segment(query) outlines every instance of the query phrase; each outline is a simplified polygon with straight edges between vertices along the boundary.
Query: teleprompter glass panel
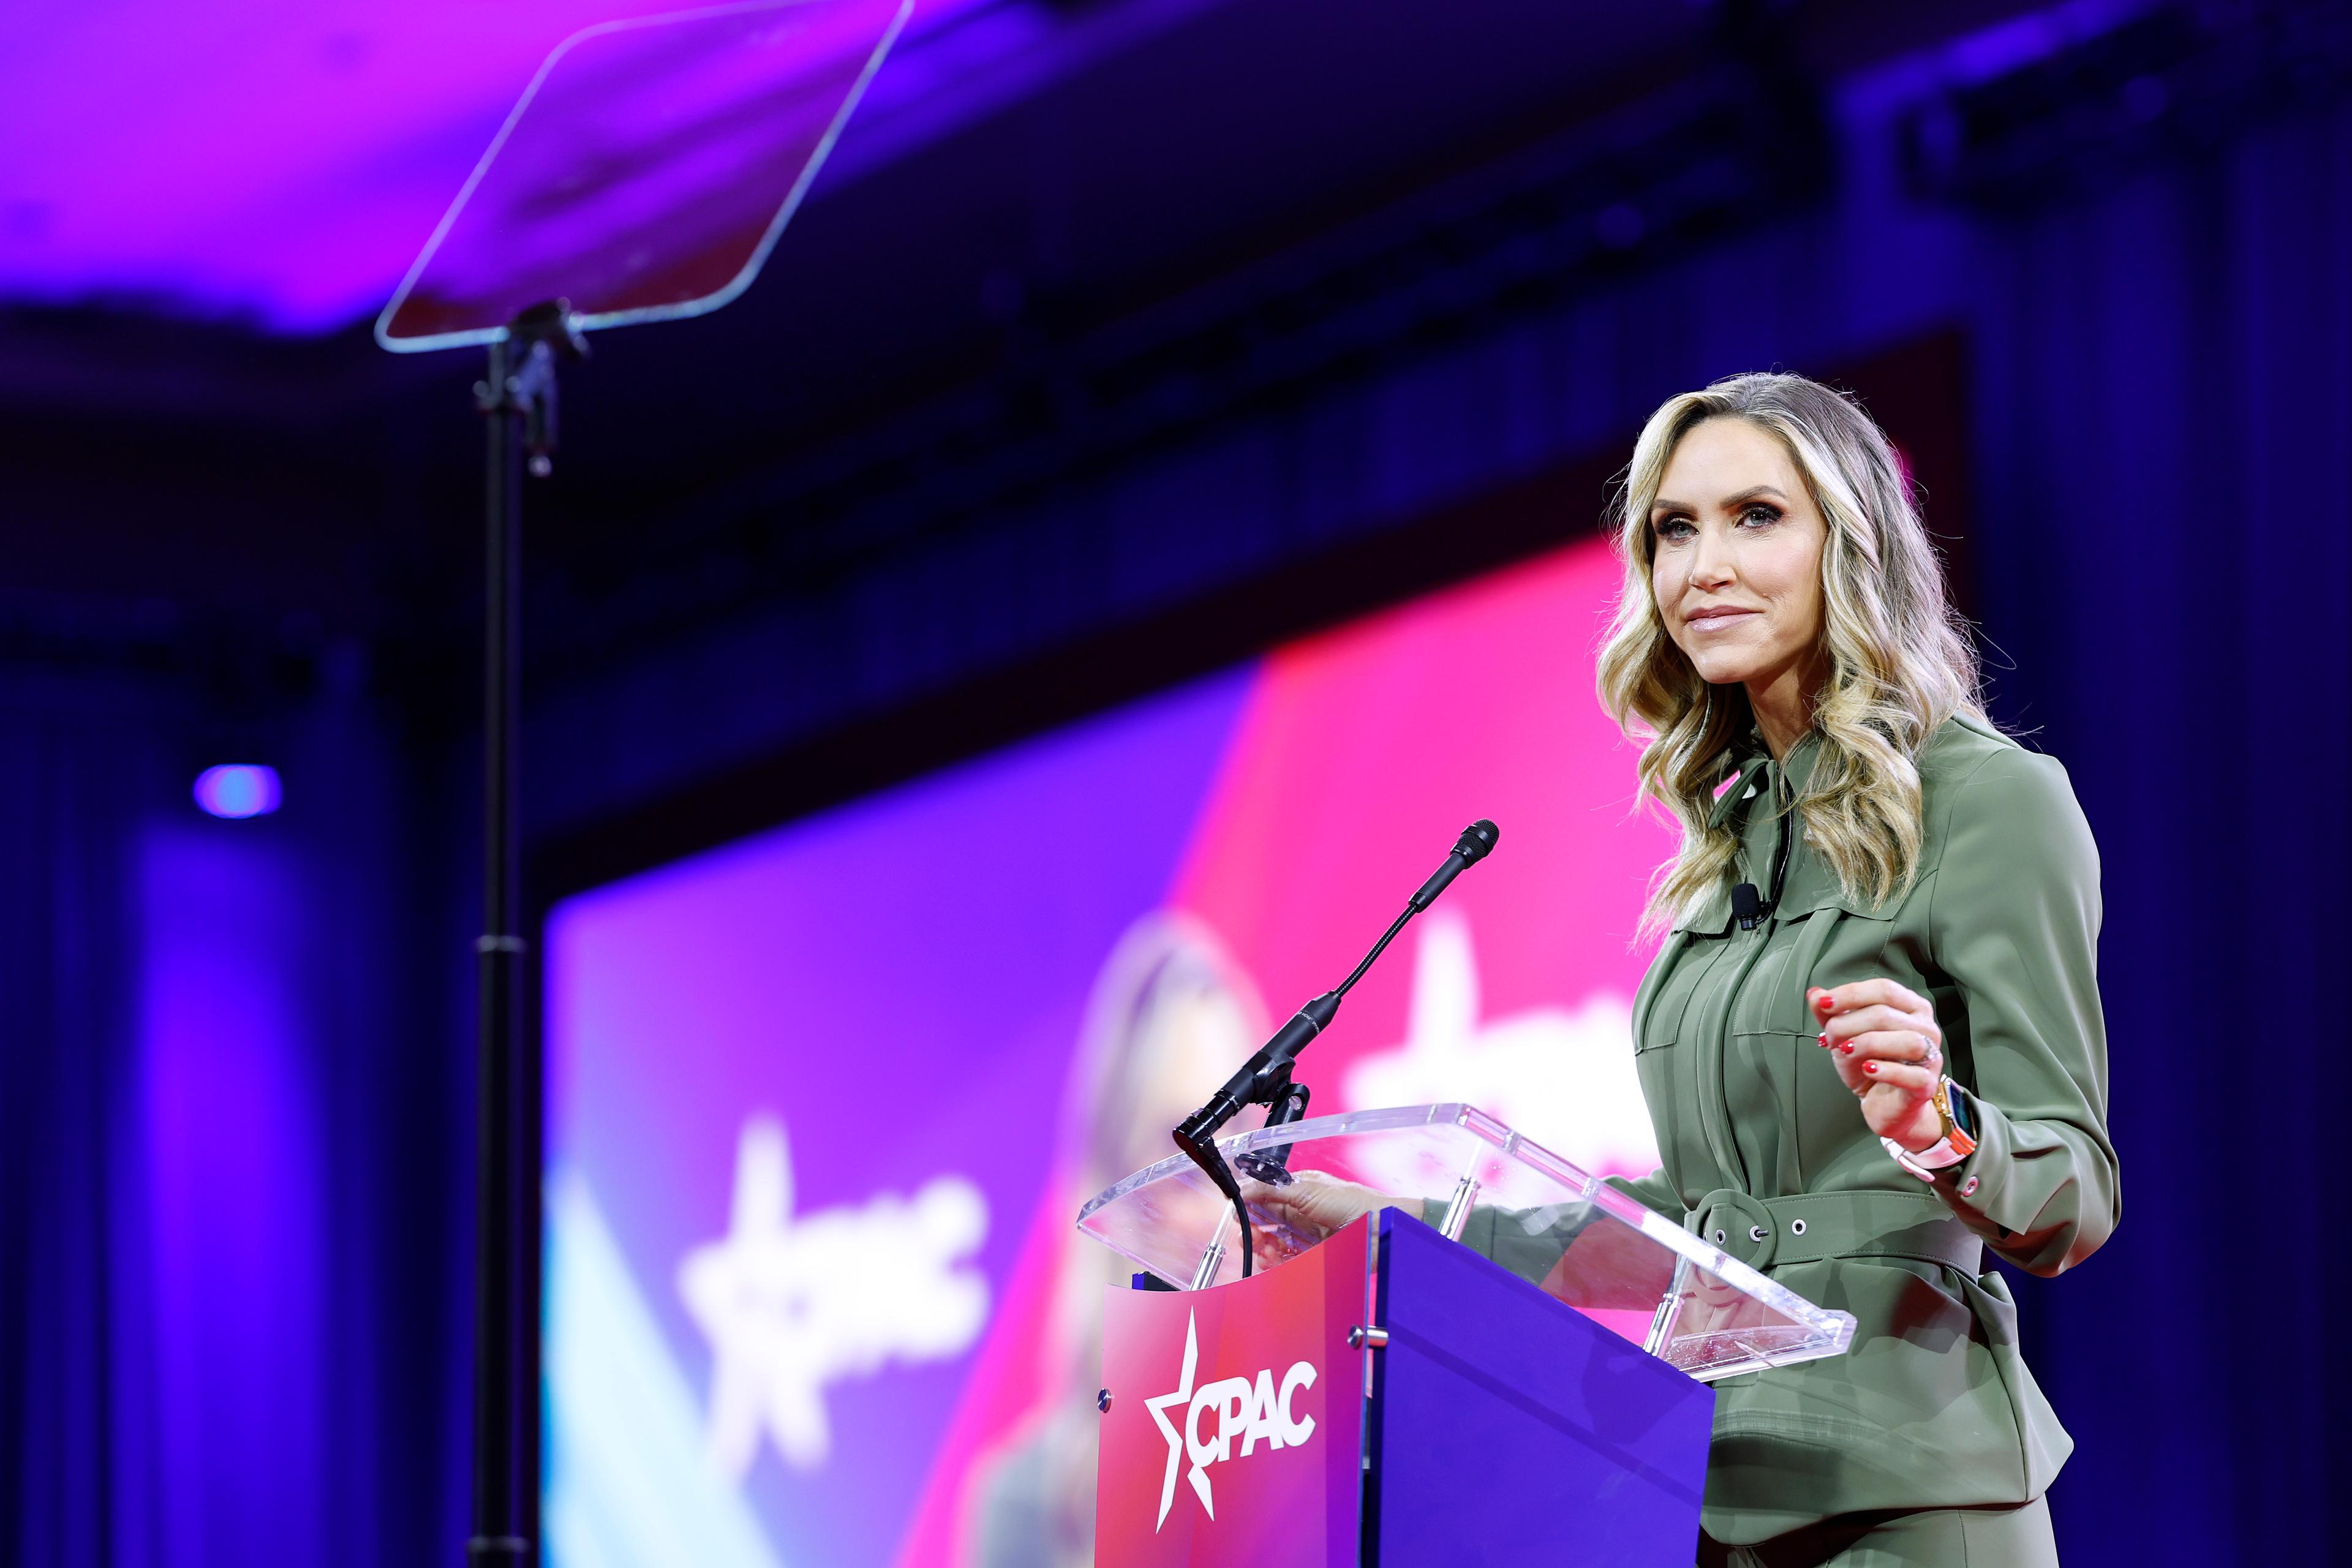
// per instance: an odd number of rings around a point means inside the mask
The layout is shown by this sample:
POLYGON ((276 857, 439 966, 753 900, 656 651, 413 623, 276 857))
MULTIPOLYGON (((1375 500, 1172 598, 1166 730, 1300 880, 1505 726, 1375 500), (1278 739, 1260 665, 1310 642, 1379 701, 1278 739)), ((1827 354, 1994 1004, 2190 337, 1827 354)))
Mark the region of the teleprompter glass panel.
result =
POLYGON ((558 46, 543 63, 376 324, 378 342, 394 351, 421 351, 493 342, 521 310, 551 300, 569 300, 572 325, 586 330, 701 314, 729 302, 749 286, 803 197, 865 86, 911 12, 913 0, 755 0, 587 27, 558 46))
MULTIPOLYGON (((1234 1134, 1218 1141, 1229 1164, 1251 1152, 1287 1148, 1291 1171, 1318 1172, 1377 1188, 1459 1239, 1465 1230, 1496 1263, 1704 1382, 1840 1353, 1850 1344, 1855 1323, 1850 1313, 1819 1308, 1595 1177, 1465 1104, 1441 1104, 1354 1112, 1234 1134)), ((1240 1277, 1240 1247, 1232 1206, 1195 1165, 1177 1153, 1116 1184, 1085 1204, 1079 1227, 1158 1278, 1181 1289, 1224 1284, 1240 1277)), ((1276 1267, 1316 1244, 1255 1202, 1250 1206, 1258 1268, 1276 1267)))

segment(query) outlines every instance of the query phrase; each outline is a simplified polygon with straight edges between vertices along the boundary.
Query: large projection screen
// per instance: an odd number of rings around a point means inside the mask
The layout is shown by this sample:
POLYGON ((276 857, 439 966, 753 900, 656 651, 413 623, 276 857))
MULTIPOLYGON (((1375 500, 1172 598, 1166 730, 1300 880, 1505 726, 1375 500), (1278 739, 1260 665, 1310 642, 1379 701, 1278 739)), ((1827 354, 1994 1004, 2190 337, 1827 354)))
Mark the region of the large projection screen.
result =
POLYGON ((566 900, 547 922, 546 1543, 560 1568, 677 1563, 886 1568, 1085 1563, 1090 1533, 1099 1290, 1123 1272, 1072 1226, 1084 1195, 1169 1151, 1166 1131, 1297 1005, 1338 980, 1474 817, 1499 823, 1500 847, 1409 931, 1300 1063, 1318 1112, 1446 1099, 1468 1100, 1591 1168, 1639 1174, 1654 1163, 1628 1041, 1629 1003, 1649 953, 1633 940, 1646 879, 1671 847, 1666 827, 1633 808, 1633 752, 1596 706, 1592 662, 1619 568, 1595 540, 1281 647, 1259 660, 843 806, 566 900))

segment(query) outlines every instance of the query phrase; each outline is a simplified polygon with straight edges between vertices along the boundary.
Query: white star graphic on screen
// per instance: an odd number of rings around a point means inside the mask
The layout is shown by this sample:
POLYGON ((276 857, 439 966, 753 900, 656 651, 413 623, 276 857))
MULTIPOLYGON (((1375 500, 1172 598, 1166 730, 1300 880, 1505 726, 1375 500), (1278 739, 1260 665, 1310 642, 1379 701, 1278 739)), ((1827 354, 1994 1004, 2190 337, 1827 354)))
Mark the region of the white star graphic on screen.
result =
POLYGON ((1657 1163, 1654 1142, 1633 1059, 1630 1004, 1612 992, 1591 994, 1574 1011, 1545 1005, 1480 1024, 1480 985, 1469 924, 1460 911, 1438 909, 1423 917, 1416 952, 1408 1037, 1400 1046, 1359 1058, 1344 1077, 1341 1094, 1349 1110, 1457 1100, 1476 1105, 1536 1142, 1597 1171, 1646 1173, 1657 1163))
POLYGON ((988 1285, 969 1260, 986 1235, 985 1198, 972 1183, 958 1174, 936 1177, 909 1198, 890 1194, 794 1218, 788 1142, 782 1121, 763 1114, 749 1120, 740 1133, 729 1233, 724 1239, 693 1249, 678 1267, 677 1288, 686 1308, 708 1339, 713 1357, 707 1436, 711 1458, 724 1473, 739 1479, 750 1469, 763 1429, 786 1464, 803 1470, 822 1466, 831 1452, 832 1430, 824 1396, 828 1384, 878 1372, 886 1363, 950 1359, 972 1346, 988 1315, 988 1285))
MULTIPOLYGON (((1188 1313, 1187 1335, 1178 1388, 1172 1393, 1147 1399, 1144 1405, 1170 1447, 1155 1531, 1164 1523, 1172 1501, 1173 1489, 1185 1445, 1184 1436, 1177 1422, 1171 1420, 1167 1413, 1171 1405, 1183 1413, 1192 1401, 1197 1359, 1196 1322, 1188 1313)), ((1191 1481, 1205 1510, 1213 1520, 1213 1510, 1206 1472, 1195 1466, 1191 1474, 1191 1481)))

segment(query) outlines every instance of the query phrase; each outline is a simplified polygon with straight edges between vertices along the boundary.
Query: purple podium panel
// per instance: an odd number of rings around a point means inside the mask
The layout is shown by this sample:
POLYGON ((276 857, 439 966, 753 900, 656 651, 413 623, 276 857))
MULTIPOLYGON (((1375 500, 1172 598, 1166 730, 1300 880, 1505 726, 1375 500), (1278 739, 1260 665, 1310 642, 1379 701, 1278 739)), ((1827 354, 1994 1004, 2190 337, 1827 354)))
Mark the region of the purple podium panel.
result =
POLYGON ((1713 1390, 1538 1289, 1395 1209, 1381 1214, 1376 1315, 1389 1340, 1374 1360, 1364 1563, 1384 1568, 1463 1568, 1471 1564, 1556 1564, 1565 1568, 1686 1568, 1694 1560, 1714 1408, 1713 1390))

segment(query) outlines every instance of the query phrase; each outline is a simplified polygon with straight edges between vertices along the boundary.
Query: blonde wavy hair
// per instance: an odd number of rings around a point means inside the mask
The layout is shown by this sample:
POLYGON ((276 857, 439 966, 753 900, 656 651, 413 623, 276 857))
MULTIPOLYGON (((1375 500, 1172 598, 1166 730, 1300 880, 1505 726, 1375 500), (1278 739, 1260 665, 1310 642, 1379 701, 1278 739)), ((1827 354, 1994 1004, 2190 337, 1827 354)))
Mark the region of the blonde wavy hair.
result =
POLYGON ((1776 438, 1790 455, 1828 530, 1821 564, 1827 675, 1811 714, 1820 751, 1797 807, 1806 841, 1834 874, 1847 897, 1876 908, 1908 889, 1916 877, 1922 831, 1918 752, 1941 724, 1957 714, 1982 720, 1977 659, 1962 623, 1948 603, 1941 568, 1892 446, 1873 420, 1850 398, 1799 374, 1752 373, 1668 399, 1643 426, 1625 476, 1614 538, 1625 571, 1616 613, 1599 658, 1599 691, 1604 706, 1630 737, 1644 742, 1637 768, 1642 794, 1664 805, 1682 826, 1682 846, 1654 880, 1643 931, 1663 929, 1718 885, 1734 860, 1738 842, 1732 826, 1709 826, 1709 813, 1753 721, 1744 687, 1706 683, 1668 634, 1653 598, 1651 510, 1674 450, 1691 428, 1710 418, 1742 418, 1776 438))

